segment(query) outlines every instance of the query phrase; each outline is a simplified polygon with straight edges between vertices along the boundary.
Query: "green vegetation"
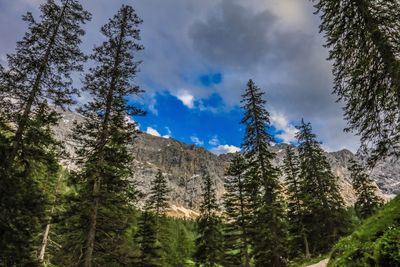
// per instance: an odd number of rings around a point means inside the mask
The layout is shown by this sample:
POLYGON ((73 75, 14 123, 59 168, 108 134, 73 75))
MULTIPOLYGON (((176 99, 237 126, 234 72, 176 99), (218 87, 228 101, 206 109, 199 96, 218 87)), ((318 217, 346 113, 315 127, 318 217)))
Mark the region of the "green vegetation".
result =
POLYGON ((377 213, 368 219, 353 233, 349 236, 342 239, 335 246, 331 254, 331 259, 329 263, 329 267, 337 267, 341 266, 352 267, 385 266, 400 266, 400 197, 396 197, 377 213))

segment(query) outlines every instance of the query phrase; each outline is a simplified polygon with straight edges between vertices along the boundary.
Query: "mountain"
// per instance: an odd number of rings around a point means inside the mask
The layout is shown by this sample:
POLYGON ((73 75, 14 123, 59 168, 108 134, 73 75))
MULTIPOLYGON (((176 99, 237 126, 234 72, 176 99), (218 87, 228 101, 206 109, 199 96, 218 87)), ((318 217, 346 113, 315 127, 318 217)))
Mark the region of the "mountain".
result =
MULTIPOLYGON (((151 183, 159 168, 168 179, 171 191, 170 200, 173 214, 180 214, 184 217, 197 209, 201 200, 201 192, 202 180, 201 173, 203 168, 207 169, 215 180, 218 198, 222 196, 224 192, 223 181, 224 173, 234 154, 216 155, 200 147, 188 144, 169 138, 157 137, 140 132, 135 140, 134 145, 129 148, 134 158, 132 165, 134 172, 133 179, 137 182, 138 186, 144 193, 148 192, 151 183)), ((349 161, 356 156, 348 150, 342 150, 326 154, 334 172, 339 178, 341 192, 347 204, 351 205, 355 200, 348 169, 349 161)), ((379 188, 386 194, 396 194, 400 192, 400 164, 392 161, 378 163, 371 173, 379 188)), ((78 114, 70 111, 64 111, 59 124, 54 130, 58 138, 66 143, 67 150, 73 155, 73 144, 69 138, 74 121, 81 121, 82 117, 78 114)), ((287 144, 278 144, 271 148, 276 154, 275 164, 281 166, 287 144)), ((71 161, 65 161, 66 167, 75 168, 71 161)))

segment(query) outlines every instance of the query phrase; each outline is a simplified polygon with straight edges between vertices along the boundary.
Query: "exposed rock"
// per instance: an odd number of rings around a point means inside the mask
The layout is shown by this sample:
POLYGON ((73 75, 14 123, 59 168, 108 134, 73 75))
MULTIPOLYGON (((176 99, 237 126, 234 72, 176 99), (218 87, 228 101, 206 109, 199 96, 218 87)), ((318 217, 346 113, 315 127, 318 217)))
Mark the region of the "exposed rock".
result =
MULTIPOLYGON (((224 192, 223 181, 224 173, 234 154, 216 155, 198 146, 186 144, 176 140, 152 136, 141 132, 136 139, 131 149, 134 159, 132 166, 134 170, 134 177, 143 193, 149 192, 150 183, 160 168, 167 178, 171 190, 170 197, 171 207, 176 207, 170 212, 186 214, 183 209, 197 210, 201 199, 202 171, 205 167, 215 180, 218 198, 222 196, 224 192)), ((355 200, 348 169, 349 161, 355 157, 353 153, 347 150, 340 151, 326 154, 334 172, 338 176, 341 192, 347 204, 352 204, 355 200)), ((372 172, 372 176, 384 193, 398 193, 400 189, 400 165, 396 162, 381 162, 372 172)), ((59 139, 66 142, 68 151, 73 155, 73 145, 68 139, 74 120, 82 121, 82 117, 75 113, 68 111, 63 113, 59 126, 54 130, 59 139)), ((286 144, 279 144, 271 148, 276 154, 275 165, 282 165, 286 144)), ((70 162, 66 162, 69 167, 74 167, 70 162)))

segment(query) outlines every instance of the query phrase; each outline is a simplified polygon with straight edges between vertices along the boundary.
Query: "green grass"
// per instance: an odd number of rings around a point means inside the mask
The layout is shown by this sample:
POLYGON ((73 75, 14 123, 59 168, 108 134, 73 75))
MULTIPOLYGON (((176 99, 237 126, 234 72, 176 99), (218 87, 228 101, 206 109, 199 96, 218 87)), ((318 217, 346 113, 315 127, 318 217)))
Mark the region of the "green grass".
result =
POLYGON ((349 236, 342 239, 336 244, 331 254, 331 259, 328 265, 330 267, 340 267, 344 266, 349 267, 390 266, 400 266, 400 195, 387 204, 375 215, 368 219, 349 236))

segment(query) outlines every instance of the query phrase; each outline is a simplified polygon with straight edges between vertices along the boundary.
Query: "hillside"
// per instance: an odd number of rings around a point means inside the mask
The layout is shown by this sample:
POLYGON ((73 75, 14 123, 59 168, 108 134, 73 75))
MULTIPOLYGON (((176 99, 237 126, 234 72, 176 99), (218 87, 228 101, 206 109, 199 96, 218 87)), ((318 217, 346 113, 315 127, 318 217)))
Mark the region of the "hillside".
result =
MULTIPOLYGON (((161 169, 168 179, 170 188, 172 189, 170 194, 171 204, 175 206, 178 213, 190 212, 184 209, 197 210, 200 201, 201 187, 201 178, 200 174, 203 167, 207 168, 216 181, 217 193, 219 197, 224 193, 223 180, 225 170, 229 164, 233 154, 216 155, 200 147, 183 143, 172 138, 165 138, 149 135, 145 133, 140 133, 136 139, 134 145, 130 148, 134 158, 132 165, 134 172, 134 179, 138 182, 138 186, 143 192, 147 192, 151 181, 155 176, 158 169, 161 169)), ((342 194, 347 204, 352 204, 354 201, 354 194, 351 184, 349 172, 347 168, 350 160, 355 157, 353 153, 347 150, 342 150, 335 152, 326 154, 334 172, 339 178, 339 182, 342 194)), ((398 192, 400 188, 400 184, 394 185, 395 181, 400 181, 400 172, 395 171, 398 167, 400 170, 400 164, 391 162, 381 162, 378 166, 372 173, 376 182, 383 192, 389 194, 398 192), (385 189, 391 188, 390 192, 385 189)), ((62 112, 62 118, 58 127, 54 129, 58 138, 66 142, 68 151, 73 155, 72 146, 69 140, 69 135, 73 126, 73 121, 82 119, 79 114, 70 111, 62 112)), ((272 150, 277 154, 275 164, 280 165, 283 161, 286 144, 280 144, 272 147, 272 150)), ((65 164, 70 167, 74 167, 69 160, 65 164)))
POLYGON ((396 197, 375 215, 367 220, 351 235, 343 239, 335 246, 331 255, 331 259, 328 266, 333 267, 342 267, 340 266, 353 267, 392 266, 400 266, 400 197, 396 197))

